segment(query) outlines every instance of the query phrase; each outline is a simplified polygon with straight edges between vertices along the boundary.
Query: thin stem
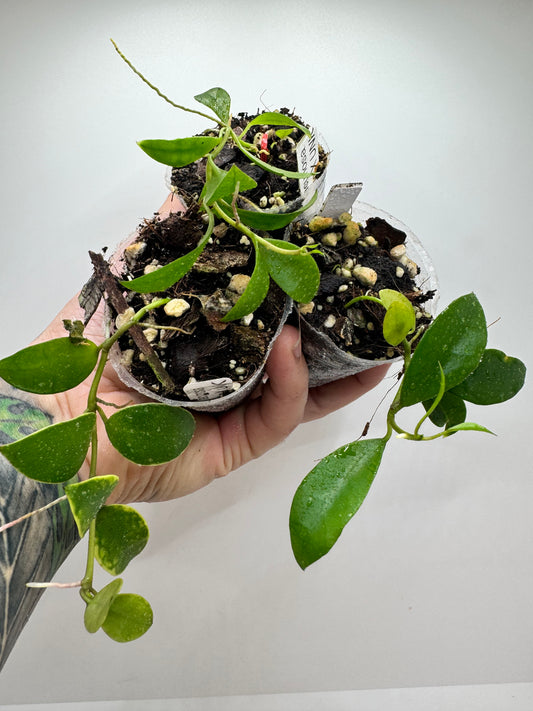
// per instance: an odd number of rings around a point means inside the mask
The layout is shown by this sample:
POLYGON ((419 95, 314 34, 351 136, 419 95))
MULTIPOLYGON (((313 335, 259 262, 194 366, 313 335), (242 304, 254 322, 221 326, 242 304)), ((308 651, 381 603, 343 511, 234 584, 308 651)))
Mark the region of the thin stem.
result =
POLYGON ((68 583, 46 582, 30 582, 26 583, 26 587, 33 588, 59 588, 63 589, 81 587, 82 581, 76 581, 68 583))
POLYGON ((164 94, 153 84, 145 77, 142 74, 127 58, 120 50, 114 40, 109 38, 118 54, 136 75, 155 92, 155 93, 172 106, 181 110, 199 115, 222 126, 223 125, 221 121, 214 117, 198 110, 188 108, 184 106, 177 104, 164 94))
POLYGON ((45 505, 22 516, 17 519, 7 523, 3 524, 0 528, 0 533, 5 531, 26 519, 27 519, 52 507, 66 500, 68 496, 64 495, 45 505))
POLYGON ((345 304, 345 308, 349 307, 355 303, 361 301, 369 301, 377 303, 385 308, 385 307, 381 299, 370 295, 360 295, 351 300, 345 304))

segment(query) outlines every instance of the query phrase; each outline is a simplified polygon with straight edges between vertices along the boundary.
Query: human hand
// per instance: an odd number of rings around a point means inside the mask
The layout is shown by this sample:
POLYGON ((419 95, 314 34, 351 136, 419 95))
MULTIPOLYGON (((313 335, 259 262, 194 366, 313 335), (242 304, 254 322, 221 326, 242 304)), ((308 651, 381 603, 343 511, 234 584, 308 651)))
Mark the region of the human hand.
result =
MULTIPOLYGON (((273 347, 266 365, 267 378, 252 398, 226 413, 214 416, 195 412, 196 429, 192 440, 184 452, 172 462, 156 466, 139 466, 125 459, 110 444, 103 425, 99 422, 98 474, 117 474, 119 482, 109 502, 160 501, 176 498, 191 493, 259 456, 283 441, 300 423, 319 418, 350 403, 374 387, 384 376, 388 366, 382 366, 309 390, 307 367, 301 352, 299 332, 294 327, 285 326, 273 347)), ((39 396, 39 404, 58 421, 75 417, 85 410, 90 383, 90 379, 72 390, 52 396, 39 396)), ((127 388, 119 379, 111 365, 107 365, 99 389, 99 398, 119 406, 146 401, 143 397, 127 388)), ((63 319, 83 319, 82 312, 76 296, 65 307, 37 340, 41 341, 65 335, 63 319)), ((99 345, 103 340, 103 309, 99 308, 85 329, 85 335, 99 345)), ((177 207, 169 199, 158 213, 163 217, 177 207)), ((81 478, 88 476, 89 465, 87 461, 80 473, 81 478)))

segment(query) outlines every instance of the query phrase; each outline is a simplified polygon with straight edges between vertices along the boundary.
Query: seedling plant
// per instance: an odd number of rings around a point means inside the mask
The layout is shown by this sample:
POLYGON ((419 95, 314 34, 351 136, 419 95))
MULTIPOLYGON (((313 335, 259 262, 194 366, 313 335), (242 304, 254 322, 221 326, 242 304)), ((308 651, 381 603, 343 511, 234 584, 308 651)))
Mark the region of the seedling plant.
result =
MULTIPOLYGON (((84 575, 76 585, 85 604, 84 624, 91 634, 101 629, 115 641, 126 642, 142 636, 152 624, 152 608, 142 596, 121 592, 123 571, 148 542, 148 528, 142 516, 130 506, 105 503, 118 482, 117 476, 98 474, 98 420, 102 421, 111 445, 124 457, 140 466, 163 464, 181 455, 194 434, 194 418, 186 409, 158 402, 121 406, 101 401, 97 391, 113 345, 127 332, 141 324, 148 313, 164 306, 170 299, 160 295, 189 272, 211 238, 216 218, 243 233, 255 249, 255 266, 248 287, 224 319, 239 319, 254 311, 266 296, 271 278, 295 301, 306 304, 316 295, 320 276, 313 254, 317 245, 299 247, 268 235, 291 224, 311 203, 288 213, 261 209, 247 203, 241 192, 254 188, 257 183, 234 164, 228 171, 216 166, 215 158, 229 141, 251 162, 291 180, 313 175, 280 169, 268 163, 268 136, 284 137, 286 131, 309 129, 274 111, 258 115, 239 134, 232 128, 229 94, 217 87, 194 97, 214 115, 175 104, 145 79, 116 48, 128 65, 163 98, 177 108, 197 114, 214 122, 217 129, 202 135, 168 141, 141 141, 140 147, 155 160, 178 169, 204 157, 206 165, 205 182, 196 206, 205 217, 206 230, 195 249, 156 271, 120 284, 122 288, 151 295, 140 310, 125 309, 117 315, 114 332, 99 345, 85 337, 81 321, 64 321, 67 336, 30 346, 0 361, 0 377, 18 389, 40 395, 60 393, 76 387, 93 374, 84 412, 70 420, 56 423, 0 447, 0 452, 25 476, 41 482, 63 486, 65 494, 48 506, 68 503, 81 537, 87 536, 87 560, 84 575), (246 141, 248 130, 253 126, 283 127, 256 142, 246 141), (112 581, 97 591, 94 581, 95 561, 113 577, 112 581), (90 462, 88 479, 78 482, 76 478, 87 456, 90 462)), ((485 427, 466 421, 466 402, 485 405, 506 401, 519 391, 525 378, 525 364, 498 351, 486 348, 487 328, 481 305, 472 293, 459 298, 440 314, 423 334, 417 330, 415 310, 409 300, 396 290, 383 289, 377 295, 367 294, 352 300, 377 302, 383 313, 383 337, 392 346, 400 348, 403 355, 403 376, 386 418, 386 431, 382 438, 356 440, 327 455, 305 478, 295 494, 290 514, 291 541, 296 560, 303 569, 327 553, 364 500, 377 473, 385 448, 393 436, 422 442, 450 436, 465 430, 489 432, 485 427), (411 433, 397 421, 403 409, 422 404, 426 410, 411 433), (428 420, 441 429, 432 435, 422 433, 428 420)))

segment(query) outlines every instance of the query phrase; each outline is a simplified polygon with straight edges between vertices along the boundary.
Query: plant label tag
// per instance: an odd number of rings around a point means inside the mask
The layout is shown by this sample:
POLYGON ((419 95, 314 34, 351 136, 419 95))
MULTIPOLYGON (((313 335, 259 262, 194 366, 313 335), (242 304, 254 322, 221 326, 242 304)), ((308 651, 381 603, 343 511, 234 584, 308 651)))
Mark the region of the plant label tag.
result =
MULTIPOLYGON (((312 127, 311 132, 311 137, 305 135, 301 141, 297 144, 296 148, 298 172, 312 172, 319 161, 319 144, 318 135, 316 129, 312 127)), ((325 182, 326 170, 324 169, 318 178, 309 177, 299 180, 300 193, 303 199, 304 204, 312 198, 315 192, 318 192, 317 200, 311 208, 298 217, 300 221, 306 221, 312 218, 319 210, 323 200, 325 182)))
POLYGON ((332 186, 327 196, 322 209, 319 214, 324 217, 337 217, 344 212, 349 212, 352 208, 353 204, 359 195, 362 189, 362 183, 344 183, 332 186))
POLYGON ((204 381, 191 381, 184 386, 183 390, 185 394, 190 400, 199 401, 212 400, 225 395, 233 391, 236 384, 230 378, 225 377, 204 381))

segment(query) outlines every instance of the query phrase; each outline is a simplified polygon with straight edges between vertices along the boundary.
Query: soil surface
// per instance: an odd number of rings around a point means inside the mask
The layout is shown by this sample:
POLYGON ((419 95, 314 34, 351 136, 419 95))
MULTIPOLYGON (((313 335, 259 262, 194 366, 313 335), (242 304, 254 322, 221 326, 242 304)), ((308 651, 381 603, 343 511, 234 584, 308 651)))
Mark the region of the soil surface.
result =
MULTIPOLYGON (((242 233, 219 223, 215 228, 212 243, 208 244, 191 272, 164 294, 141 294, 127 291, 126 300, 136 311, 158 295, 184 301, 188 307, 180 316, 169 314, 162 308, 150 312, 142 324, 144 332, 162 363, 176 385, 175 392, 170 392, 162 386, 127 334, 118 342, 129 370, 142 384, 161 395, 179 400, 188 400, 182 388, 192 379, 199 381, 228 377, 239 387, 262 365, 270 341, 280 322, 285 302, 285 295, 273 283, 266 299, 249 322, 243 320, 225 324, 221 319, 239 296, 231 289, 231 278, 237 274, 251 276, 254 265, 254 250, 242 233)), ((165 265, 195 248, 205 229, 205 224, 194 208, 181 215, 174 214, 162 221, 156 219, 147 221, 139 228, 137 240, 127 258, 128 268, 122 279, 130 279, 142 275, 145 271, 165 265)))
POLYGON ((393 227, 382 218, 370 218, 365 225, 352 222, 348 213, 339 218, 331 220, 324 229, 312 231, 308 225, 295 224, 290 240, 299 246, 314 240, 320 247, 322 255, 314 255, 321 271, 320 288, 311 304, 298 305, 298 318, 303 318, 315 329, 329 336, 337 347, 360 358, 369 359, 391 359, 400 354, 400 349, 391 347, 382 337, 383 308, 374 302, 361 301, 346 309, 346 304, 356 297, 364 294, 378 297, 380 289, 391 289, 403 293, 415 307, 418 328, 426 328, 431 321, 431 315, 424 310, 423 304, 433 297, 434 292, 419 290, 414 281, 421 268, 408 258, 408 252, 400 258, 406 238, 405 233, 393 227), (348 244, 343 236, 346 229, 359 235, 350 239, 354 244, 348 244))
MULTIPOLYGON (((216 158, 215 163, 222 168, 228 168, 234 164, 257 182, 257 187, 248 191, 243 191, 241 195, 262 209, 269 208, 284 210, 295 210, 302 204, 298 180, 275 175, 250 162, 232 143, 228 143, 216 158)), ((279 137, 275 131, 284 130, 282 126, 273 127, 253 125, 246 134, 246 140, 260 147, 261 138, 265 135, 266 147, 264 157, 270 165, 290 171, 298 171, 296 147, 305 134, 301 129, 293 128, 289 136, 279 137)), ((186 198, 197 199, 204 185, 206 158, 200 160, 184 168, 173 168, 171 175, 171 184, 186 198)), ((232 118, 232 128, 237 132, 243 130, 250 120, 254 119, 261 112, 251 115, 242 112, 232 118)), ((324 170, 327 162, 327 155, 323 147, 319 145, 319 162, 314 168, 318 177, 324 170)), ((301 119, 286 108, 281 108, 280 113, 309 128, 301 119)), ((209 131, 202 135, 218 135, 209 131)), ((243 201, 241 207, 251 207, 243 201)))

